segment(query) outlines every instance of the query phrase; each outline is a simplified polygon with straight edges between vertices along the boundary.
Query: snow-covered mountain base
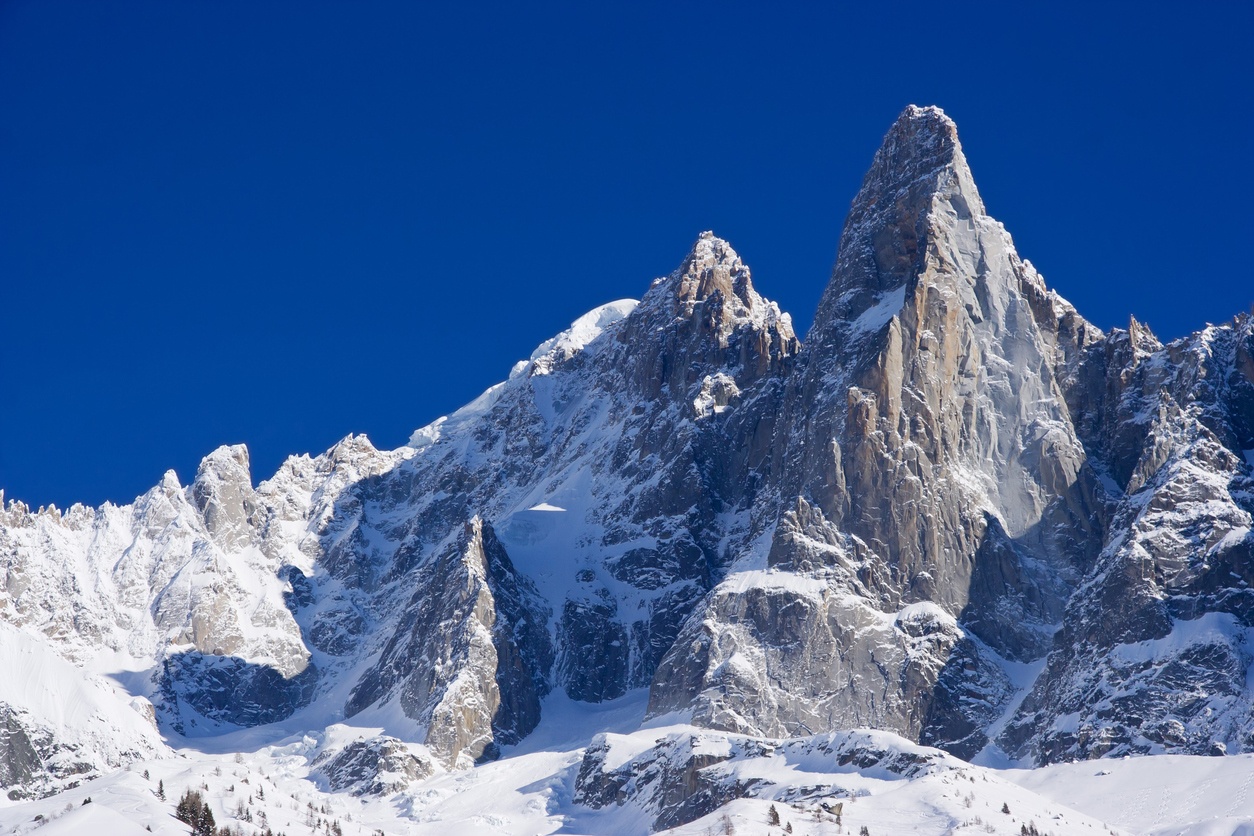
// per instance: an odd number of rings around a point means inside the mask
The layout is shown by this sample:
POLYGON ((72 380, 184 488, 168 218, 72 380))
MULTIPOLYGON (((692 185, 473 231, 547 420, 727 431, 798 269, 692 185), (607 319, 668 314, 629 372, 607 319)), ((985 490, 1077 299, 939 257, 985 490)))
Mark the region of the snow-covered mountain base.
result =
POLYGON ((507 748, 499 760, 468 770, 438 772, 385 797, 334 790, 317 766, 321 752, 365 732, 345 729, 266 740, 254 732, 208 748, 176 747, 173 757, 137 762, 53 797, 0 806, 0 834, 184 835, 188 828, 173 817, 176 800, 188 787, 203 792, 219 825, 247 835, 271 830, 297 836, 343 833, 347 836, 477 834, 607 834, 641 836, 654 832, 695 836, 733 832, 745 836, 795 834, 902 836, 909 834, 1022 834, 1025 826, 1043 834, 1193 834, 1200 836, 1253 833, 1254 756, 1160 756, 1077 762, 1029 770, 1000 770, 973 765, 885 732, 858 731, 787 740, 754 739, 678 724, 643 723, 646 695, 640 691, 595 706, 554 694, 545 701, 545 719, 525 744, 507 748), (656 827, 666 817, 689 819, 673 827, 656 827), (628 792, 617 791, 623 781, 633 784, 628 792))

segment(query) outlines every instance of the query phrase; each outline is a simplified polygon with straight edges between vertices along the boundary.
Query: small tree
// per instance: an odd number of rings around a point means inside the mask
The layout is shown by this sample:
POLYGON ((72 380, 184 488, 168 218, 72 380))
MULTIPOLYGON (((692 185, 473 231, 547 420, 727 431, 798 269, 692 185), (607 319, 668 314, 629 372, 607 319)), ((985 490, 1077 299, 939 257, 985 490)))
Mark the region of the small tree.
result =
POLYGON ((779 826, 781 822, 779 814, 774 804, 772 804, 769 809, 768 814, 768 824, 774 826, 779 826))
POLYGON ((202 804, 197 824, 193 826, 193 836, 216 836, 217 831, 215 818, 211 810, 207 804, 202 804))
POLYGON ((157 792, 157 797, 162 801, 166 800, 166 793, 165 793, 163 780, 159 780, 157 792))
POLYGON ((1011 813, 1009 806, 1008 808, 1008 803, 1004 802, 1002 807, 1001 812, 1008 815, 1011 813))
POLYGON ((199 792, 188 789, 179 800, 176 806, 175 812, 175 816, 178 820, 188 824, 193 823, 196 819, 202 800, 199 792))
POLYGON ((175 817, 192 828, 191 832, 192 836, 216 836, 217 831, 215 818, 210 808, 199 791, 188 789, 180 799, 176 808, 175 817))

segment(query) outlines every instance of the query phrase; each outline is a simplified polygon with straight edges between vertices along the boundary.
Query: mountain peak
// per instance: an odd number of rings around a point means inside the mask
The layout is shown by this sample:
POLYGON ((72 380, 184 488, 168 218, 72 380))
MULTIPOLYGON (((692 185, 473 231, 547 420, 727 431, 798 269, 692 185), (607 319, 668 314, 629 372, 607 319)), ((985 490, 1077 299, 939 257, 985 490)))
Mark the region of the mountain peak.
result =
POLYGON ((668 275, 655 280, 641 302, 642 312, 657 311, 667 319, 690 320, 700 311, 723 323, 719 328, 732 327, 735 322, 748 318, 756 320, 767 314, 768 303, 753 288, 749 268, 729 243, 708 230, 700 234, 678 268, 668 275))
POLYGON ((945 138, 954 143, 957 143, 957 125, 941 108, 933 105, 921 106, 910 104, 901 113, 890 130, 889 136, 895 131, 906 130, 929 132, 945 138))
POLYGON ((738 386, 746 386, 760 375, 772 373, 796 353, 799 347, 789 316, 754 290, 749 268, 729 243, 708 230, 700 234, 679 267, 668 275, 655 280, 639 304, 625 320, 616 340, 632 349, 635 378, 649 397, 657 397, 667 385, 672 393, 688 392, 692 386, 699 386, 710 371, 732 369, 738 386))
POLYGON ((250 541, 251 531, 248 523, 254 502, 248 450, 243 444, 221 446, 203 459, 189 491, 189 499, 203 517, 206 527, 218 544, 228 552, 239 549, 250 541))
POLYGON ((682 302, 701 302, 708 298, 716 291, 721 291, 725 298, 735 296, 750 305, 751 286, 748 268, 729 243, 708 230, 701 233, 681 265, 666 281, 673 282, 675 295, 682 302))
POLYGON ((861 191, 854 203, 855 207, 862 199, 895 194, 921 181, 934 184, 945 170, 966 167, 955 123, 938 106, 920 107, 911 104, 902 112, 886 134, 867 174, 861 191))
POLYGON ((936 193, 959 192, 968 204, 972 214, 984 214, 984 208, 976 189, 960 143, 956 124, 938 107, 909 105, 899 116, 885 136, 851 208, 849 222, 854 223, 868 214, 878 217, 888 208, 886 200, 900 207, 904 199, 911 203, 928 202, 936 193))
POLYGON ((816 312, 816 336, 839 323, 853 321, 907 285, 921 271, 935 213, 943 212, 964 220, 986 214, 960 144, 955 123, 939 108, 910 105, 903 111, 886 134, 847 216, 833 275, 816 312))

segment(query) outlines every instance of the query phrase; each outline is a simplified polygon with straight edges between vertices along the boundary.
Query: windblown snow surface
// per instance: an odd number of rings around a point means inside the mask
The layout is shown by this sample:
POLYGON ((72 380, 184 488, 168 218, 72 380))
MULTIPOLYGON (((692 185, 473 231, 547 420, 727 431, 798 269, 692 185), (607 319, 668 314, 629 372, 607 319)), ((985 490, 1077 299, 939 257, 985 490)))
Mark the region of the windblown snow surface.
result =
MULTIPOLYGON (((735 749, 736 737, 662 720, 642 725, 647 694, 642 690, 599 705, 575 702, 558 693, 547 698, 542 725, 521 745, 507 749, 499 760, 467 771, 440 772, 388 799, 331 792, 311 764, 333 733, 285 735, 279 727, 256 728, 205 748, 175 740, 174 756, 138 762, 50 798, 0 807, 0 833, 112 835, 188 833, 187 827, 172 817, 176 800, 187 787, 203 791, 219 824, 252 835, 268 827, 292 836, 326 833, 335 823, 348 836, 387 834, 602 834, 645 836, 657 811, 628 803, 595 811, 574 801, 575 781, 589 740, 608 745, 607 767, 619 767, 641 757, 661 740, 692 737, 692 746, 717 754, 735 749)), ((1019 834, 1025 825, 1053 834, 1253 834, 1254 756, 1163 756, 1079 762, 1031 770, 999 770, 972 765, 883 732, 850 732, 882 749, 928 756, 928 765, 910 779, 878 767, 858 767, 824 755, 811 739, 772 742, 765 756, 737 758, 708 767, 771 789, 759 797, 734 800, 694 822, 661 832, 694 836, 710 833, 781 834, 789 823, 794 834, 915 834, 1019 834), (822 804, 844 804, 838 820, 822 804), (769 824, 773 805, 781 825, 769 824)), ((335 734, 369 736, 378 729, 340 727, 335 734)))

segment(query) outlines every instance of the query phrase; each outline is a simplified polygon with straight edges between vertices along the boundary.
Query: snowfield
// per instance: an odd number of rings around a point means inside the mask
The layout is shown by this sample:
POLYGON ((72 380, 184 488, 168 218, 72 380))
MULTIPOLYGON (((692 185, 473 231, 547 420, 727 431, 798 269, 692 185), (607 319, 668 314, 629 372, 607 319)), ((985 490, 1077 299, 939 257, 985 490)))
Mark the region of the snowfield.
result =
MULTIPOLYGON (((698 754, 727 756, 743 739, 682 724, 659 726, 643 722, 647 694, 641 690, 599 705, 575 702, 558 693, 547 698, 543 722, 524 743, 506 750, 500 759, 465 771, 441 772, 390 797, 376 798, 331 792, 310 765, 327 742, 324 735, 293 735, 259 745, 273 729, 251 729, 237 753, 175 745, 172 757, 137 762, 47 799, 0 805, 0 834, 123 836, 146 833, 187 834, 188 828, 173 818, 174 804, 186 788, 200 789, 207 797, 218 824, 251 836, 269 828, 293 836, 325 833, 335 823, 349 836, 378 834, 582 834, 646 836, 658 809, 638 800, 597 809, 575 801, 577 775, 591 740, 610 740, 607 767, 618 769, 648 754, 660 739, 693 736, 698 754)), ((1160 756, 1077 762, 1036 769, 994 769, 972 765, 885 732, 848 733, 884 752, 929 758, 919 773, 907 778, 881 766, 860 767, 822 753, 813 740, 766 741, 769 754, 721 761, 704 769, 755 786, 754 797, 734 799, 692 822, 659 832, 696 836, 725 833, 729 821, 736 834, 782 834, 789 823, 794 834, 858 834, 864 826, 874 836, 917 834, 1019 834, 1026 824, 1043 834, 1254 834, 1254 755, 1220 757, 1160 756), (839 821, 821 806, 843 804, 839 821), (780 826, 769 825, 772 805, 780 817, 780 826)), ((336 734, 351 736, 355 729, 342 726, 336 734)))

